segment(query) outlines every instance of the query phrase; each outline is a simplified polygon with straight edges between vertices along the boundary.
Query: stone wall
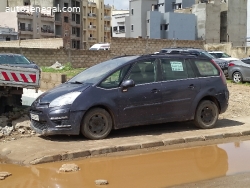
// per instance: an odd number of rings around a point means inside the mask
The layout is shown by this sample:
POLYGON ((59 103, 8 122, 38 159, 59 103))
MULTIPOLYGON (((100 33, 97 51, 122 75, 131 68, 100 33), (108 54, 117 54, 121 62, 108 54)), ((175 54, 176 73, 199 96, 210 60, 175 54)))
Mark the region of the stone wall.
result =
POLYGON ((38 88, 42 91, 46 91, 55 87, 56 86, 60 85, 60 84, 65 82, 66 81, 66 77, 64 76, 67 76, 59 73, 52 73, 42 72, 41 77, 40 84, 40 88, 38 88))
POLYGON ((53 49, 62 48, 63 46, 63 42, 62 38, 48 38, 44 39, 38 39, 22 40, 18 41, 20 40, 4 41, 0 41, 0 47, 4 47, 19 48, 40 48, 47 49, 45 48, 53 49))
POLYGON ((233 57, 241 59, 242 58, 249 57, 250 55, 250 47, 233 47, 233 44, 231 43, 222 43, 220 44, 205 44, 204 47, 207 51, 222 51, 232 56, 233 57))
POLYGON ((204 41, 199 40, 195 41, 189 40, 177 40, 157 39, 153 39, 133 38, 112 38, 111 45, 111 53, 117 55, 127 55, 144 54, 153 53, 158 51, 162 49, 162 48, 171 47, 183 47, 204 48, 204 41))
POLYGON ((57 61, 62 64, 70 62, 74 68, 89 67, 100 62, 104 61, 117 56, 126 55, 139 55, 156 52, 165 47, 190 47, 203 48, 204 46, 203 41, 173 40, 151 39, 127 38, 113 38, 111 45, 111 50, 107 51, 99 51, 79 50, 63 49, 65 48, 55 49, 28 48, 16 48, 14 47, 10 48, 4 47, 0 47, 0 53, 15 53, 22 54, 40 66, 50 66, 57 61))

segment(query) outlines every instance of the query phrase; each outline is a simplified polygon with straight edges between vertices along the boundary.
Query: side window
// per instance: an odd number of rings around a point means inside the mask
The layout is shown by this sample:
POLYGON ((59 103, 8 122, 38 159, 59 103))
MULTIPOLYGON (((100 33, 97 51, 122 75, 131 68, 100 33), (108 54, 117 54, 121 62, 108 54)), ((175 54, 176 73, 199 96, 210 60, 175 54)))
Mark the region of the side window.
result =
POLYGON ((217 68, 211 63, 213 62, 199 60, 195 60, 195 62, 194 62, 198 70, 198 74, 199 72, 200 76, 204 77, 211 76, 219 76, 220 72, 219 74, 219 70, 217 70, 217 68))
POLYGON ((156 71, 157 69, 157 64, 155 60, 156 59, 149 59, 151 60, 142 61, 135 64, 134 65, 131 70, 130 75, 129 73, 128 79, 132 79, 135 83, 136 84, 140 84, 151 83, 157 81, 156 71))
POLYGON ((99 86, 102 88, 109 89, 111 89, 119 87, 119 86, 123 80, 123 79, 127 73, 130 67, 130 65, 128 65, 124 67, 115 72, 109 76, 103 81, 101 82, 99 86))
POLYGON ((171 80, 185 79, 190 78, 194 78, 195 76, 194 72, 193 72, 192 68, 189 63, 190 62, 185 62, 185 60, 181 59, 162 59, 161 61, 162 67, 163 79, 164 81, 171 80))

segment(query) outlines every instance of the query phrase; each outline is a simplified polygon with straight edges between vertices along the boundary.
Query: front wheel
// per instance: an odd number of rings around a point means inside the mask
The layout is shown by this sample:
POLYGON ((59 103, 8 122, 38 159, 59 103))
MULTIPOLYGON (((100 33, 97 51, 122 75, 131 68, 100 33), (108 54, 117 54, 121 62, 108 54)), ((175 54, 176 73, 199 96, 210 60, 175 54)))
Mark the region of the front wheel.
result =
POLYGON ((88 113, 84 116, 81 127, 81 132, 86 138, 94 140, 102 139, 108 136, 112 129, 112 120, 110 114, 105 110, 101 108, 94 108, 87 112, 88 113))
POLYGON ((200 128, 205 129, 210 129, 214 127, 218 119, 219 113, 219 111, 217 106, 214 102, 207 100, 203 100, 205 101, 201 101, 197 108, 194 121, 195 125, 200 128))
POLYGON ((243 82, 243 78, 241 73, 239 72, 235 72, 233 75, 233 80, 235 83, 239 83, 243 82))

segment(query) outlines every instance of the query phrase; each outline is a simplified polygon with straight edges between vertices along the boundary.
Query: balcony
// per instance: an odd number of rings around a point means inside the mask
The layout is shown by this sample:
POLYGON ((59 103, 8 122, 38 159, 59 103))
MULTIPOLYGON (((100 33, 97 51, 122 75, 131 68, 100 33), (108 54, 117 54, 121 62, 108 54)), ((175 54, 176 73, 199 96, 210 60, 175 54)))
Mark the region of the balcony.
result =
POLYGON ((104 20, 109 21, 111 20, 111 16, 105 15, 104 18, 104 20))
POLYGON ((33 15, 28 13, 20 12, 18 12, 17 15, 18 18, 21 19, 33 19, 33 15))
POLYGON ((96 19, 97 15, 94 13, 88 13, 88 17, 91 18, 96 19))
POLYGON ((88 41, 91 42, 96 42, 96 38, 94 37, 88 37, 88 41))
POLYGON ((19 27, 19 31, 22 33, 20 34, 33 35, 33 29, 28 27, 19 27))
POLYGON ((94 2, 88 2, 88 7, 96 7, 98 5, 94 2))
POLYGON ((123 30, 119 30, 113 31, 117 34, 121 34, 126 32, 125 31, 124 28, 123 30))
POLYGON ((50 29, 47 29, 41 28, 41 35, 46 36, 54 36, 55 35, 54 30, 50 29))
POLYGON ((111 10, 112 8, 112 6, 110 5, 104 5, 104 9, 107 9, 111 10))
POLYGON ((96 30, 97 26, 95 25, 89 25, 88 28, 90 30, 96 30))
POLYGON ((41 15, 41 19, 42 21, 53 22, 55 21, 54 17, 46 15, 41 15))
POLYGON ((104 27, 104 29, 106 32, 110 32, 111 28, 109 27, 104 27))

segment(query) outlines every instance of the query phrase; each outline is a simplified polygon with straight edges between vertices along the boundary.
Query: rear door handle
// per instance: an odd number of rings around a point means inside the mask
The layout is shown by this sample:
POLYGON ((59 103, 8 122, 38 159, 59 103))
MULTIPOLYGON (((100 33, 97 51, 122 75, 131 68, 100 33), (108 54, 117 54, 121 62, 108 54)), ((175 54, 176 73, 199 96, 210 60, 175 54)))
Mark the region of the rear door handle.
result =
POLYGON ((195 88, 194 84, 192 84, 187 87, 190 89, 194 89, 195 88))
POLYGON ((152 93, 157 93, 161 90, 156 89, 152 89, 151 92, 152 93))

